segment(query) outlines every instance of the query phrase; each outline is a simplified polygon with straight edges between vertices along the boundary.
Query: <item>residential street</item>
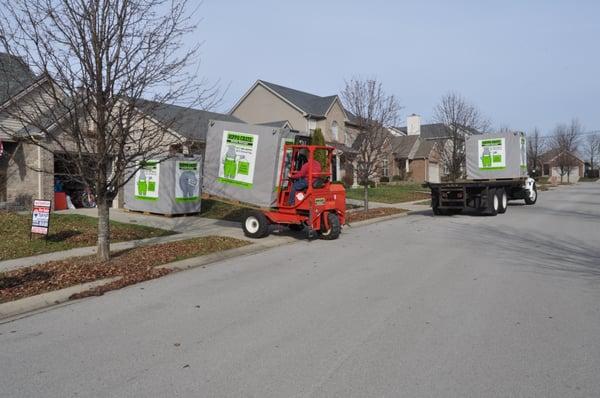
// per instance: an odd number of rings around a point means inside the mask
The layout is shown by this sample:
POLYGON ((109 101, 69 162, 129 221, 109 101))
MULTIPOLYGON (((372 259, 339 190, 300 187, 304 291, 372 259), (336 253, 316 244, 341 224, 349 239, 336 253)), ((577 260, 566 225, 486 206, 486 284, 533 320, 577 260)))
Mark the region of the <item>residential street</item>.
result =
POLYGON ((0 325, 0 397, 377 397, 600 397, 600 183, 585 183, 541 193, 537 206, 525 206, 519 201, 510 206, 506 214, 495 217, 470 216, 432 217, 429 211, 359 228, 345 228, 339 241, 299 241, 248 257, 236 258, 73 303, 0 325))

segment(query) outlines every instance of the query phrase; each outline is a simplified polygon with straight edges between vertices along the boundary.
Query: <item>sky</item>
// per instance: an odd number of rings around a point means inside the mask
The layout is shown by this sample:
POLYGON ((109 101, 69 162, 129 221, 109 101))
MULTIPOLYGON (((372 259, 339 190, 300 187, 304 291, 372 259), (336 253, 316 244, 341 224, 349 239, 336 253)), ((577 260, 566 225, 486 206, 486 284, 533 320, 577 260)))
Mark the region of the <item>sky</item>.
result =
POLYGON ((200 73, 211 81, 220 80, 223 87, 229 86, 219 111, 228 111, 256 80, 260 79, 323 96, 340 93, 346 79, 354 77, 379 79, 389 94, 394 94, 403 106, 400 125, 404 125, 407 114, 418 113, 427 122, 432 121, 433 110, 443 94, 454 90, 476 105, 495 127, 509 127, 516 130, 529 131, 536 126, 545 134, 550 134, 555 125, 577 117, 587 131, 600 130, 600 1, 444 1, 320 0, 289 1, 257 0, 204 0, 198 11, 201 18, 197 31, 188 40, 202 41, 200 73))

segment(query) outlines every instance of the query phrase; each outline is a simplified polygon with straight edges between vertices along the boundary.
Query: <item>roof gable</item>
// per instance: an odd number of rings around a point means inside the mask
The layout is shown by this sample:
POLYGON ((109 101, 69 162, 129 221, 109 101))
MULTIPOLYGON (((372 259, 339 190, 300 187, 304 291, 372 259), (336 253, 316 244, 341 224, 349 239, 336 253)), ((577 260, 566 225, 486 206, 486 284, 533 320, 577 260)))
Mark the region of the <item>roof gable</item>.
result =
POLYGON ((2 104, 10 98, 28 87, 35 82, 36 77, 32 70, 19 58, 5 53, 0 53, 0 104, 2 104))

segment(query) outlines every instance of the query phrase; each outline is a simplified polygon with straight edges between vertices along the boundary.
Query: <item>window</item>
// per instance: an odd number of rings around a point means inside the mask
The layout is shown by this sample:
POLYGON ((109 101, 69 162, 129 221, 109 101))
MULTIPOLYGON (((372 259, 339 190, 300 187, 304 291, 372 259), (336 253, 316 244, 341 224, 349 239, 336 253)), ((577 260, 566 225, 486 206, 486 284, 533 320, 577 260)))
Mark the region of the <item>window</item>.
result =
POLYGON ((382 164, 382 173, 383 177, 388 177, 389 173, 388 166, 388 159, 383 159, 382 164))
POLYGON ((338 123, 335 121, 333 121, 331 126, 332 136, 332 140, 334 141, 338 141, 338 123))
POLYGON ((312 119, 309 119, 308 121, 308 125, 309 131, 310 133, 314 132, 314 131, 317 127, 317 125, 316 120, 312 119))

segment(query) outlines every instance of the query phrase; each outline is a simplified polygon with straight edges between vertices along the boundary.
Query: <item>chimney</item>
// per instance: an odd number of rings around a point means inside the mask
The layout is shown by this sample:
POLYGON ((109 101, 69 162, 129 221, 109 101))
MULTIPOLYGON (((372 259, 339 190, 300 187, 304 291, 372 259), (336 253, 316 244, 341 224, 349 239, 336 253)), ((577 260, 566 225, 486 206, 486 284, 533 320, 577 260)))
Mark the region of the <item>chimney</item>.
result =
POLYGON ((407 117, 407 135, 420 135, 421 131, 421 118, 419 115, 413 114, 407 117))

